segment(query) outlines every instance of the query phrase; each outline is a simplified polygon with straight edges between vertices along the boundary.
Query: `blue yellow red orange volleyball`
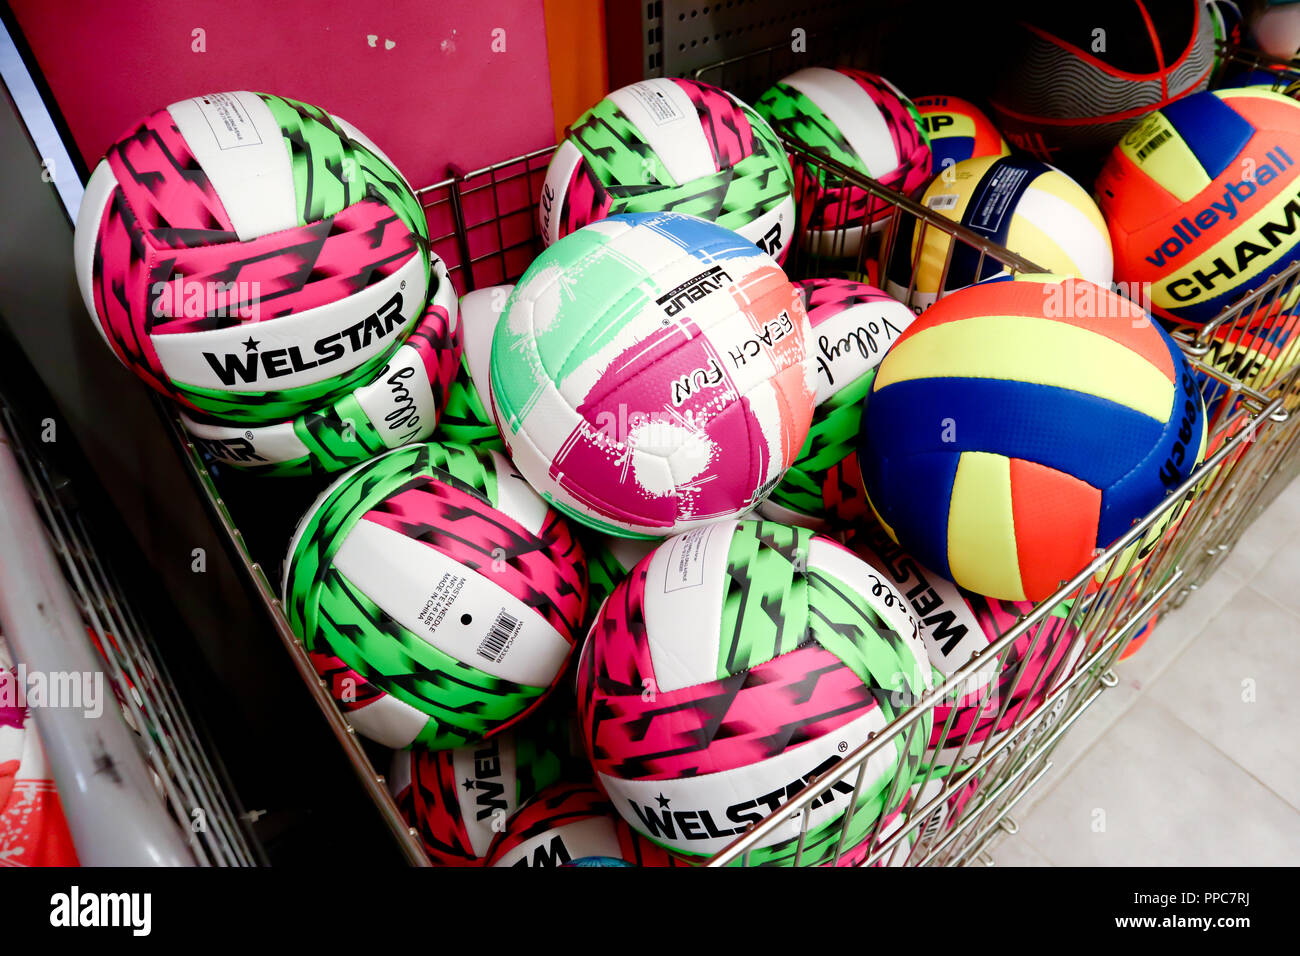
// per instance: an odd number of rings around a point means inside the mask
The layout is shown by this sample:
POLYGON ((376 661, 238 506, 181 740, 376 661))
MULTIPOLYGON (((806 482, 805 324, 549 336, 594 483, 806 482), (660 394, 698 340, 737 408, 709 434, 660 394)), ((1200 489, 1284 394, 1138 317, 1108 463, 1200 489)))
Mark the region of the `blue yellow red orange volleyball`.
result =
POLYGON ((969 590, 1003 600, 1040 600, 1049 596, 1187 479, 1205 454, 1205 414, 1194 374, 1170 337, 1132 302, 1085 280, 1034 274, 982 283, 950 294, 926 311, 897 341, 880 364, 867 404, 859 456, 868 501, 888 534, 925 564, 969 590))

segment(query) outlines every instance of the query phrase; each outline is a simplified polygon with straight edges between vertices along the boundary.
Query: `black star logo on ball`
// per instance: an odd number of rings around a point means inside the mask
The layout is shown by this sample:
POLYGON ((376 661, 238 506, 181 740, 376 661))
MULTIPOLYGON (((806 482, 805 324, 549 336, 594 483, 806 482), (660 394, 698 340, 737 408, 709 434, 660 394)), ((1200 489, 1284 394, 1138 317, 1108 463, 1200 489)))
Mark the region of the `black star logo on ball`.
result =
POLYGON ((247 351, 256 351, 260 343, 251 337, 243 343, 247 351))
POLYGON ((658 803, 661 808, 665 808, 669 806, 670 798, 668 798, 661 793, 656 797, 658 803))
POLYGON ((466 790, 473 790, 475 787, 475 781, 471 778, 466 778, 463 785, 466 790))

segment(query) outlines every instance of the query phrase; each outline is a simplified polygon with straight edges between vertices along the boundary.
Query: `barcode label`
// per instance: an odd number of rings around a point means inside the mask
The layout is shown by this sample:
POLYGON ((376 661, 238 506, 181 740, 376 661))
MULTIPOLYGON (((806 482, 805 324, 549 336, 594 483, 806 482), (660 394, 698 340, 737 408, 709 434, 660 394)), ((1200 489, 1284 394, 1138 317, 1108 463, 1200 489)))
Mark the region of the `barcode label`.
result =
POLYGON ((477 655, 494 662, 499 662, 520 629, 521 621, 501 609, 488 634, 479 645, 477 649, 477 655))
POLYGON ((931 197, 927 205, 933 210, 947 210, 955 208, 960 200, 960 196, 956 194, 942 194, 931 197))
POLYGON ((1142 161, 1152 152, 1172 136, 1172 131, 1169 129, 1164 129, 1151 138, 1150 140, 1137 151, 1136 157, 1138 161, 1142 161))

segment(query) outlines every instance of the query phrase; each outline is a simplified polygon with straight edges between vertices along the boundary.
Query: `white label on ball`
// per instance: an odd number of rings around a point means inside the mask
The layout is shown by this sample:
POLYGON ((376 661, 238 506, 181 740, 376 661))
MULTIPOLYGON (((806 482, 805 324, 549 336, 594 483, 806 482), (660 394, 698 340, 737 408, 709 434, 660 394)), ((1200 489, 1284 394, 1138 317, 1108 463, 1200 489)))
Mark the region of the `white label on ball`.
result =
POLYGON ((627 87, 625 92, 634 97, 641 103, 649 117, 657 124, 661 126, 681 119, 683 115, 677 106, 661 88, 651 83, 641 82, 627 87))
POLYGON ((261 144, 262 139, 254 123, 236 97, 226 92, 191 98, 210 127, 219 148, 223 150, 261 144))
POLYGON ((1004 217, 1013 210, 1013 202, 1017 197, 1017 192, 1021 183, 1030 175, 1030 171, 1025 169, 1008 168, 1003 170, 988 180, 974 201, 975 211, 971 219, 970 225, 983 233, 991 235, 1001 231, 1004 217))
POLYGON ((727 582, 726 561, 730 543, 738 523, 734 520, 716 523, 686 532, 663 543, 653 552, 647 569, 644 616, 655 685, 659 691, 666 692, 717 679, 721 636, 721 610, 727 582), (675 547, 687 536, 692 541, 675 547))
POLYGON ((492 570, 484 574, 468 569, 424 543, 364 518, 348 533, 333 561, 336 568, 398 623, 452 657, 493 676, 531 686, 548 686, 562 667, 569 650, 569 642, 538 613, 491 580, 492 570))
MULTIPOLYGON (((680 184, 717 172, 717 163, 713 151, 698 119, 695 107, 684 89, 671 79, 658 78, 639 82, 611 92, 608 98, 642 135, 648 148, 643 155, 644 166, 636 181, 649 183, 658 180, 665 170, 673 182, 680 184)), ((632 181, 620 185, 633 185, 632 181)))
POLYGON ((701 586, 703 582, 704 560, 708 541, 712 528, 705 527, 675 537, 669 544, 669 558, 666 563, 664 591, 671 592, 701 586))
POLYGON ((168 112, 193 154, 194 162, 204 173, 213 192, 218 197, 240 242, 297 226, 299 221, 292 160, 280 134, 279 124, 266 102, 258 95, 244 90, 182 100, 168 106, 168 112))

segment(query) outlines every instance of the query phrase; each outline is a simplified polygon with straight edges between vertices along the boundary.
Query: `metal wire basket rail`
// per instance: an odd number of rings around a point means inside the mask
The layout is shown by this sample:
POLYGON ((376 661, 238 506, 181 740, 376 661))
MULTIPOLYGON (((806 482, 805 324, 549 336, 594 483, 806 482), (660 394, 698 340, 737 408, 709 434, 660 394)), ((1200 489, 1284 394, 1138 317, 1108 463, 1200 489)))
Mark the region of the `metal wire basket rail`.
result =
MULTIPOLYGON (((1138 628, 1147 623, 1170 595, 1187 586, 1186 562, 1196 554, 1214 518, 1223 513, 1222 489, 1230 487, 1233 468, 1266 448, 1294 448, 1296 429, 1275 420, 1284 403, 1279 395, 1257 412, 1243 407, 1230 417, 1231 435, 1184 484, 1074 578, 920 700, 910 710, 710 861, 710 866, 745 862, 747 854, 784 827, 797 827, 802 842, 810 815, 799 813, 827 795, 835 785, 859 773, 847 806, 855 807, 863 769, 872 758, 902 744, 905 753, 936 704, 958 697, 987 669, 1010 676, 1009 683, 1019 685, 1024 662, 1008 665, 1016 642, 1028 638, 1031 650, 1021 652, 1025 660, 1049 635, 1054 608, 1069 607, 1061 632, 1071 635, 1065 658, 1076 662, 1060 673, 1041 672, 1018 705, 1011 696, 992 698, 994 728, 1010 720, 1009 730, 974 742, 975 721, 945 763, 958 770, 931 787, 932 776, 925 774, 910 795, 897 795, 904 809, 887 831, 882 817, 867 844, 873 849, 857 864, 959 865, 974 860, 997 829, 1015 832, 1008 813, 1050 767, 1050 754, 1060 738, 1104 689, 1117 683, 1111 667, 1138 628)), ((952 707, 940 734, 948 738, 958 710, 952 707)), ((853 814, 848 812, 843 827, 846 833, 853 814)))
POLYGON ((63 703, 34 709, 33 717, 44 742, 80 862, 89 865, 256 865, 260 860, 245 833, 219 768, 205 749, 143 620, 136 614, 111 568, 103 561, 68 486, 24 435, 8 404, 0 396, 0 487, 4 550, 0 565, 0 618, 17 657, 32 672, 87 677, 106 686, 113 696, 102 701, 103 713, 94 718, 63 703))
MULTIPOLYGON (((1289 406, 1297 391, 1295 361, 1243 378, 1209 346, 1217 329, 1240 330, 1241 343, 1264 338, 1251 324, 1291 293, 1298 271, 1290 268, 1199 333, 1183 333, 1181 341, 1215 411, 1210 423, 1211 453, 1194 476, 1075 577, 884 730, 708 862, 715 866, 739 864, 780 830, 801 837, 795 865, 804 864, 803 840, 818 809, 852 787, 849 806, 855 806, 871 758, 920 732, 924 715, 968 685, 982 667, 1020 678, 1009 666, 1016 643, 1029 644, 1025 659, 1049 637, 1048 622, 1073 635, 1062 665, 1039 674, 1027 696, 992 701, 993 726, 1007 729, 973 741, 974 724, 950 759, 952 770, 941 777, 935 765, 908 793, 890 796, 902 809, 877 821, 867 845, 871 852, 854 865, 960 865, 978 861, 992 836, 1016 829, 1010 812, 1050 768, 1051 751, 1089 705, 1117 680, 1111 668, 1135 633, 1206 579, 1275 488, 1300 468, 1297 432, 1289 406)), ((461 293, 517 279, 540 249, 535 206, 552 148, 446 178, 417 191, 429 217, 431 241, 461 293)), ((817 191, 851 185, 868 195, 866 208, 853 210, 862 222, 878 222, 848 259, 792 245, 785 268, 796 277, 847 273, 875 280, 895 257, 895 247, 909 227, 919 250, 932 229, 951 237, 938 288, 944 288, 955 250, 964 246, 978 253, 979 265, 1014 273, 1041 271, 1033 263, 863 176, 788 143, 792 157, 818 172, 816 187, 800 201, 818 201, 817 191)), ((370 753, 330 697, 302 645, 291 632, 265 568, 275 572, 283 552, 252 553, 207 463, 178 426, 174 429, 194 469, 197 481, 259 592, 286 648, 384 819, 412 864, 429 864, 415 833, 404 822, 370 753)), ((911 305, 916 279, 911 277, 902 296, 911 305)), ((839 846, 828 862, 839 862, 848 846, 839 846)), ((952 708, 943 732, 948 736, 957 708, 952 708)))

